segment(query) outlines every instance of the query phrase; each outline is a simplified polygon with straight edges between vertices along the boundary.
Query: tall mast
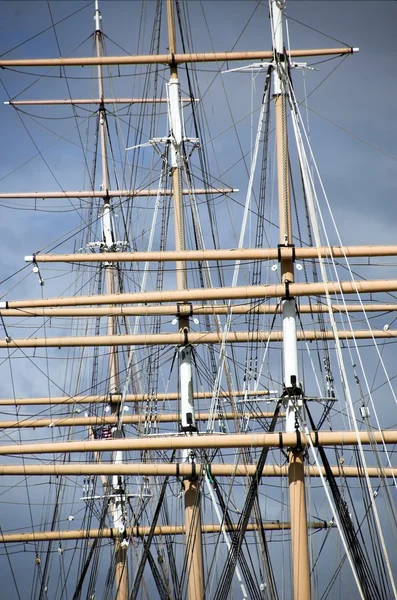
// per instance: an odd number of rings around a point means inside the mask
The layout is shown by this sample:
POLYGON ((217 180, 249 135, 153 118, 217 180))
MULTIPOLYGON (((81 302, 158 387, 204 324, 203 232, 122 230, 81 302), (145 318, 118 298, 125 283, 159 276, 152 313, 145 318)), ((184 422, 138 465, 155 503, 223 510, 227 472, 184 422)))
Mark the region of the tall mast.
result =
MULTIPOLYGON (((170 169, 174 202, 175 250, 180 251, 185 250, 185 235, 184 212, 182 185, 183 163, 182 124, 180 105, 180 90, 178 76, 177 63, 170 62, 170 80, 168 86, 170 131, 170 169)), ((188 583, 188 600, 201 600, 204 596, 204 581, 200 495, 199 481, 197 477, 190 477, 183 480, 184 493, 186 536, 186 543, 188 583)), ((192 349, 190 344, 184 344, 178 347, 179 365, 179 377, 181 400, 180 410, 181 414, 180 429, 193 436, 197 430, 195 422, 193 399, 192 370, 192 349)), ((168 48, 172 58, 176 53, 176 45, 174 0, 167 0, 168 48)), ((187 290, 186 261, 176 261, 177 290, 187 290)), ((189 331, 189 316, 178 315, 178 330, 184 333, 186 338, 189 331)), ((186 448, 183 453, 184 462, 195 462, 195 452, 186 448)))
MULTIPOLYGON (((114 529, 119 532, 115 540, 115 558, 116 562, 115 577, 116 592, 115 600, 128 600, 128 573, 127 552, 128 542, 125 536, 125 516, 124 512, 125 502, 124 480, 119 474, 112 477, 110 510, 114 529)), ((115 240, 111 213, 112 209, 110 198, 108 194, 109 187, 109 181, 107 147, 107 125, 104 98, 102 70, 102 65, 98 64, 98 92, 100 101, 99 110, 99 130, 101 154, 103 203, 102 222, 102 251, 107 252, 115 251, 115 240)), ((117 348, 109 348, 109 396, 120 393, 118 359, 117 348)), ((95 40, 97 57, 102 57, 102 44, 101 15, 99 9, 99 0, 95 0, 95 40)), ((116 290, 116 264, 105 263, 105 286, 107 293, 114 294, 116 290)), ((115 316, 108 316, 107 335, 116 335, 117 331, 115 316)), ((113 456, 113 464, 119 464, 123 462, 123 451, 116 451, 113 456)), ((111 403, 111 415, 117 415, 120 408, 120 403, 111 403)), ((121 438, 121 430, 117 426, 112 428, 112 438, 121 438)))
MULTIPOLYGON (((271 0, 271 14, 274 60, 274 89, 277 161, 280 247, 293 248, 290 194, 290 182, 286 107, 286 101, 288 90, 288 73, 286 56, 284 50, 282 13, 284 0, 271 0)), ((311 600, 307 523, 303 458, 302 448, 295 447, 290 450, 288 471, 289 479, 290 509, 292 549, 293 593, 295 600, 311 600)), ((285 287, 285 296, 282 301, 283 339, 283 366, 284 402, 286 413, 286 432, 300 431, 300 413, 302 409, 302 391, 299 383, 296 320, 296 299, 289 294, 289 284, 294 282, 294 262, 292 249, 291 258, 287 258, 280 253, 281 280, 285 287)))

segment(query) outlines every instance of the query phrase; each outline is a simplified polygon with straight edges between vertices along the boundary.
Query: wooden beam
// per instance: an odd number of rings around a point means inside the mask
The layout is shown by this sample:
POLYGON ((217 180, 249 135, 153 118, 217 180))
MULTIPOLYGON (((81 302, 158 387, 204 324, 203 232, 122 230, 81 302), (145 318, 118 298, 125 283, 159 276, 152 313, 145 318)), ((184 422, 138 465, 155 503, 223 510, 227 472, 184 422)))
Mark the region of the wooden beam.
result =
MULTIPOLYGON (((200 434, 195 436, 181 435, 169 435, 149 437, 84 441, 25 444, 0 445, 0 455, 44 454, 104 451, 112 452, 119 450, 125 451, 142 450, 172 450, 194 448, 206 449, 229 448, 258 448, 265 447, 272 448, 295 447, 300 445, 304 447, 309 445, 307 436, 298 432, 278 433, 216 434, 200 434)), ((397 430, 382 430, 367 432, 341 431, 312 432, 308 434, 314 446, 357 445, 359 439, 362 445, 379 444, 397 444, 397 430)))
MULTIPOLYGON (((112 316, 148 316, 152 315, 161 316, 175 316, 180 313, 184 316, 195 315, 228 315, 229 307, 222 305, 208 305, 182 304, 176 305, 113 306, 78 308, 44 308, 10 309, 0 310, 0 316, 5 317, 71 317, 75 318, 80 317, 112 316)), ((397 311, 397 303, 376 303, 364 304, 332 305, 331 309, 334 313, 357 312, 362 312, 364 307, 365 312, 388 312, 397 311)), ((237 304, 232 306, 232 315, 253 314, 273 314, 280 310, 276 304, 237 304)), ((323 313, 328 313, 328 307, 324 304, 315 304, 311 305, 301 305, 297 308, 300 314, 323 313)))
MULTIPOLYGON (((374 257, 397 256, 397 245, 384 245, 368 246, 336 246, 316 248, 312 247, 291 249, 292 247, 256 249, 226 249, 143 252, 111 252, 104 254, 81 253, 69 254, 40 254, 34 255, 34 261, 38 263, 55 263, 60 262, 64 263, 75 262, 174 262, 178 260, 195 261, 222 261, 249 260, 276 260, 286 258, 292 259, 294 253, 296 259, 307 259, 352 257, 374 257)), ((31 262, 33 257, 25 257, 27 262, 31 262)), ((200 193, 205 193, 205 190, 199 190, 200 193)), ((188 189, 183 191, 188 194, 188 189)))
MULTIPOLYGON (((49 100, 51 99, 29 100, 12 100, 4 102, 5 105, 19 106, 20 105, 74 105, 78 104, 82 105, 99 104, 145 104, 168 103, 168 98, 127 98, 87 98, 65 99, 57 99, 49 100)), ((199 100, 184 97, 179 100, 184 103, 189 103, 196 102, 199 100)))
MULTIPOLYGON (((78 462, 80 463, 49 464, 0 465, 0 476, 91 476, 110 475, 137 476, 151 476, 190 477, 193 473, 193 466, 185 462, 181 463, 140 463, 130 462, 118 465, 107 463, 96 464, 78 462)), ((204 466, 198 463, 195 466, 195 473, 200 476, 207 472, 216 477, 253 477, 256 472, 256 465, 217 463, 208 464, 204 466)), ((336 477, 360 478, 364 476, 393 478, 397 477, 397 468, 383 467, 385 468, 368 467, 365 471, 356 467, 336 465, 330 467, 332 474, 336 477)), ((288 475, 288 466, 271 464, 263 466, 262 477, 283 477, 288 475)), ((314 465, 304 467, 305 475, 314 477, 326 474, 323 466, 319 469, 314 465)))
MULTIPOLYGON (((266 60, 273 59, 273 51, 261 50, 256 51, 217 52, 203 53, 177 53, 173 54, 112 56, 90 57, 82 57, 27 59, 16 59, 0 60, 0 68, 23 67, 47 67, 70 66, 122 65, 173 64, 178 64, 200 62, 219 62, 266 60)), ((345 55, 358 51, 358 48, 344 47, 332 48, 289 50, 288 54, 291 58, 320 56, 345 55)))
MULTIPOLYGON (((49 541, 106 538, 116 538, 119 533, 117 529, 103 528, 101 529, 92 529, 60 531, 38 531, 30 533, 26 533, 22 532, 10 534, 4 533, 0 534, 0 544, 11 543, 25 543, 43 541, 49 541)), ((185 525, 162 525, 154 527, 154 535, 185 535, 185 525)), ((265 522, 260 526, 267 531, 278 531, 290 529, 290 522, 265 522)), ((129 537, 140 538, 149 534, 150 530, 150 526, 136 527, 126 529, 126 535, 129 537)), ((202 533, 209 533, 207 534, 219 533, 223 527, 228 531, 228 526, 216 524, 204 524, 202 527, 202 533)), ((307 525, 312 529, 327 529, 334 526, 325 521, 315 521, 307 525)), ((255 531, 259 528, 256 523, 249 523, 247 526, 247 531, 255 531)), ((232 530, 237 529, 238 525, 233 525, 232 530)))
MULTIPOLYGON (((0 398, 0 406, 44 405, 55 405, 59 404, 64 405, 75 405, 97 403, 120 403, 122 399, 121 394, 103 395, 84 395, 69 397, 61 396, 45 397, 23 398, 0 398)), ((161 402, 176 401, 180 401, 180 393, 172 392, 162 393, 160 392, 152 396, 147 394, 126 394, 125 398, 125 402, 136 402, 157 401, 161 402)), ((238 390, 233 392, 233 397, 241 397, 246 395, 250 398, 258 396, 259 397, 268 396, 270 391, 261 389, 261 390, 247 392, 238 390)), ((193 392, 194 399, 205 399, 213 397, 213 391, 209 392, 193 392)), ((230 396, 228 392, 224 391, 220 391, 218 397, 226 401, 230 396)))
MULTIPOLYGON (((66 417, 37 419, 33 418, 27 419, 21 418, 17 420, 8 420, 0 421, 0 429, 13 429, 32 428, 55 427, 74 427, 78 426, 87 427, 89 426, 94 427, 106 425, 115 425, 118 421, 117 416, 109 416, 66 417)), ((123 414, 122 421, 123 424, 166 423, 175 423, 180 421, 180 415, 177 413, 169 413, 161 411, 157 415, 152 414, 146 417, 144 413, 140 414, 131 415, 123 414)), ((274 412, 265 412, 252 410, 252 412, 239 413, 235 412, 222 413, 221 417, 216 416, 216 421, 220 418, 223 420, 235 420, 241 418, 253 418, 258 419, 267 418, 273 418, 274 412)), ((198 421, 206 421, 214 416, 207 412, 195 412, 195 419, 198 421)), ((284 416, 280 413, 280 417, 284 416)))
MULTIPOLYGON (((281 298, 286 295, 286 284, 276 284, 274 285, 245 286, 214 288, 195 288, 184 290, 176 290, 96 295, 22 300, 0 302, 0 310, 10 309, 90 305, 111 304, 130 304, 178 302, 206 301, 228 299, 232 300, 243 299, 252 299, 281 298)), ((379 280, 306 283, 294 283, 289 285, 288 292, 291 296, 296 297, 318 295, 323 295, 327 289, 329 295, 384 292, 390 292, 397 291, 397 280, 379 280)))
MULTIPOLYGON (((85 198, 98 198, 102 199, 105 197, 109 198, 118 197, 145 197, 170 196, 172 191, 168 188, 159 190, 155 189, 109 190, 105 192, 96 190, 52 191, 18 192, 6 192, 0 193, 0 199, 50 199, 85 198)), ((219 188, 211 187, 206 188, 183 189, 182 194, 187 196, 191 194, 196 195, 223 194, 229 194, 240 191, 238 189, 226 187, 219 188)), ((37 255, 40 256, 47 256, 45 255, 37 255)))
MULTIPOLYGON (((167 346, 179 345, 186 343, 195 345, 210 344, 221 344, 224 339, 230 344, 240 344, 250 342, 258 342, 262 343, 273 342, 281 342, 284 334, 280 331, 264 331, 260 330, 251 332, 245 331, 238 331, 230 332, 225 335, 221 333, 199 332, 184 332, 157 334, 137 334, 103 335, 60 337, 0 339, 0 348, 54 348, 77 347, 98 347, 139 346, 162 345, 167 346)), ((355 330, 354 332, 347 330, 338 331, 339 339, 392 339, 397 337, 397 330, 386 330, 355 330)), ((298 341, 334 340, 334 332, 330 330, 324 332, 315 330, 297 331, 297 337, 298 341)))

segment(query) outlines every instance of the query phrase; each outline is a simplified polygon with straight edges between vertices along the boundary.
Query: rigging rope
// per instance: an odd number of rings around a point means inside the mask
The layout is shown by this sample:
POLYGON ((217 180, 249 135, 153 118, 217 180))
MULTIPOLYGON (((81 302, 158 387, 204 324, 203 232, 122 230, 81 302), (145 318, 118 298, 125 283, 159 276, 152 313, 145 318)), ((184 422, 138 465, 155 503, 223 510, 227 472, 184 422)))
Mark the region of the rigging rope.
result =
MULTIPOLYGON (((325 451, 322 446, 318 446, 318 451, 325 469, 326 477, 329 484, 334 501, 349 549, 352 555, 352 559, 354 563, 360 583, 363 595, 366 600, 381 599, 381 595, 378 587, 367 556, 357 537, 352 520, 350 516, 347 504, 343 499, 335 478, 333 474, 325 451)), ((306 410, 312 430, 316 431, 313 419, 306 403, 306 410)))
MULTIPOLYGON (((255 500, 257 496, 258 489, 262 476, 263 469, 266 462, 269 450, 268 448, 263 448, 256 466, 255 474, 251 479, 250 485, 247 493, 243 509, 239 519, 236 531, 232 533, 232 545, 223 568, 213 600, 227 600, 234 573, 235 567, 240 554, 248 523, 255 500)), ((281 405, 280 400, 277 404, 272 420, 269 426, 269 432, 274 431, 276 426, 281 405)))
MULTIPOLYGON (((293 90, 290 87, 290 96, 292 103, 292 118, 298 149, 299 158, 304 176, 306 191, 316 246, 320 247, 320 238, 317 217, 314 204, 314 199, 312 194, 315 194, 312 184, 310 171, 308 170, 307 159, 304 152, 303 141, 300 131, 300 125, 298 121, 299 110, 295 99, 293 90)), ((326 287, 326 297, 330 320, 334 336, 339 368, 350 412, 350 416, 353 422, 355 430, 358 434, 358 429, 348 380, 344 364, 339 337, 331 302, 328 287, 326 287)), ((389 577, 395 594, 397 597, 397 591, 395 588, 394 580, 386 547, 384 541, 378 513, 376 505, 374 505, 375 516, 382 541, 382 546, 385 559, 388 566, 389 577)), ((363 593, 355 571, 353 563, 349 553, 348 556, 361 597, 363 597, 363 593)), ((320 267, 323 281, 327 283, 327 278, 323 259, 319 256, 320 267)), ((366 473, 366 461, 361 442, 358 438, 358 444, 364 467, 366 473)), ((366 476, 368 488, 372 493, 372 487, 367 473, 366 476)), ((347 549, 345 538, 341 537, 346 549, 347 549)), ((329 245, 328 239, 326 244, 329 245)))

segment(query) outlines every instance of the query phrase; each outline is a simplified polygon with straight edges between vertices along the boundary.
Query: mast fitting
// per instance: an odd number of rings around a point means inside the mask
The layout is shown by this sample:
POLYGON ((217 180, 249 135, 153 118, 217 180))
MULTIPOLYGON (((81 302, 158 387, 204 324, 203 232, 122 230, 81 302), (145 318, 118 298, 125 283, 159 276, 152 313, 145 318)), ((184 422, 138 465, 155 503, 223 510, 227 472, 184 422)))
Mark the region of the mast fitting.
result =
POLYGON ((296 259, 295 244, 283 243, 285 244, 278 244, 277 247, 278 258, 278 262, 281 263, 282 260, 291 260, 294 264, 296 259))
POLYGON ((35 255, 33 255, 32 259, 33 267, 32 271, 38 275, 40 286, 44 286, 44 280, 42 276, 39 268, 35 259, 35 255))
MULTIPOLYGON (((188 318, 193 317, 193 304, 190 302, 186 302, 178 303, 177 301, 176 306, 176 318, 177 316, 179 318, 182 314, 183 311, 183 316, 188 318), (185 310, 181 311, 181 307, 183 307, 183 309, 187 307, 189 307, 190 311, 189 314, 186 314, 185 310)), ((187 341, 186 344, 188 343, 187 341)))
POLYGON ((198 475, 197 477, 196 464, 194 460, 194 453, 191 453, 192 460, 190 461, 191 469, 191 474, 184 476, 183 477, 183 481, 190 481, 192 482, 197 481, 198 475))
POLYGON ((288 448, 288 453, 293 450, 295 452, 302 452, 304 451, 304 447, 302 446, 301 433, 299 429, 300 428, 296 429, 296 434, 297 438, 296 441, 296 445, 292 447, 288 448))
MULTIPOLYGON (((297 398, 303 398, 303 393, 302 388, 297 385, 297 380, 296 375, 291 375, 290 377, 290 381, 291 385, 289 386, 284 386, 284 391, 282 397, 283 398, 292 398, 290 397, 297 398)), ((302 405, 302 402, 299 402, 299 406, 302 405)))
POLYGON ((293 299, 290 294, 290 290, 289 287, 291 283, 291 281, 287 279, 284 281, 285 287, 285 294, 282 300, 289 300, 293 299))

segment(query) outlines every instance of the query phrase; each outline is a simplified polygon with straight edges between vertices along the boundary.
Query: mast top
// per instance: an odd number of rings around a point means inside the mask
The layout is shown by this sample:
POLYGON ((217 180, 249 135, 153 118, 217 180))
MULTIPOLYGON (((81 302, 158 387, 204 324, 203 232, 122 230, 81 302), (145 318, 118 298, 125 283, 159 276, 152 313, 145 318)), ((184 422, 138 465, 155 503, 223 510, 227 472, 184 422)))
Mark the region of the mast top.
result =
POLYGON ((95 12, 94 16, 95 26, 95 33, 103 31, 101 29, 101 23, 102 17, 99 8, 99 0, 95 0, 95 12))

